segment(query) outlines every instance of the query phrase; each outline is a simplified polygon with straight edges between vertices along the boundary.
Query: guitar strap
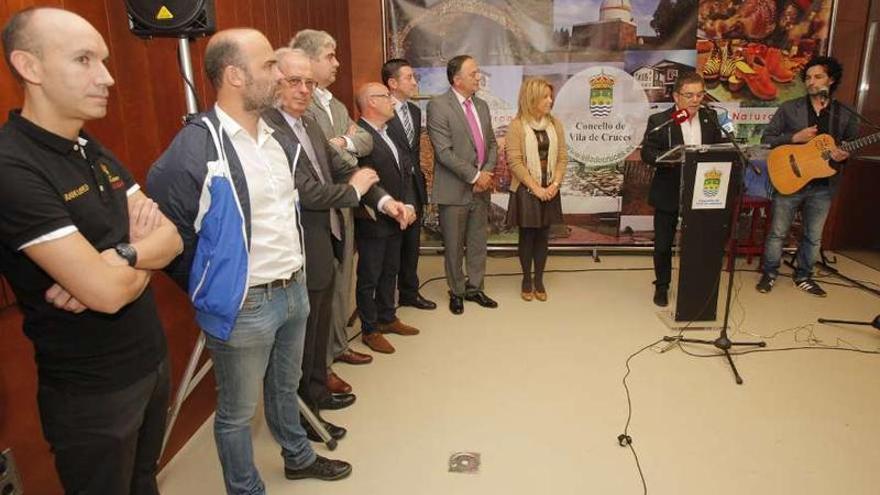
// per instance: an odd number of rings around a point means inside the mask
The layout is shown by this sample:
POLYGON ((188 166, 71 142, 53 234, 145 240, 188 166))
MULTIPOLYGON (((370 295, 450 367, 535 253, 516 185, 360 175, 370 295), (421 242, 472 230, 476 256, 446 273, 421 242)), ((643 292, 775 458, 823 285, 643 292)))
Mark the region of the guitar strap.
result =
POLYGON ((839 103, 835 100, 833 100, 831 105, 830 112, 830 116, 829 127, 836 142, 839 143, 841 142, 842 132, 840 128, 840 114, 839 103))

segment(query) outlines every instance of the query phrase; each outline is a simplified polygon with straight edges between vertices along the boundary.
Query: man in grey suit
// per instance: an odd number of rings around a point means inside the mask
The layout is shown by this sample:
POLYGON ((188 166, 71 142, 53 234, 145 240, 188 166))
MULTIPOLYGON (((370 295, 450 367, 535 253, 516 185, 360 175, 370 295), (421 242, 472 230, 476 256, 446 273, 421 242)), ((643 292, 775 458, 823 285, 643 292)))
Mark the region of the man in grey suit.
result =
POLYGON ((464 300, 476 302, 484 307, 495 308, 498 304, 483 292, 483 280, 485 272, 488 216, 493 173, 497 155, 497 144, 491 122, 490 110, 486 102, 475 96, 480 84, 480 73, 477 61, 468 55, 459 55, 448 61, 447 77, 452 87, 445 93, 432 99, 427 108, 427 127, 435 156, 432 201, 438 205, 441 234, 443 239, 446 276, 450 298, 449 309, 454 314, 462 314, 464 300), (466 257, 467 277, 463 272, 462 263, 466 257))
MULTIPOLYGON (((372 136, 352 120, 345 105, 331 94, 328 88, 335 82, 339 63, 336 57, 336 43, 333 37, 325 31, 306 29, 298 32, 290 42, 290 48, 303 50, 311 59, 313 76, 317 84, 306 114, 315 120, 334 151, 348 166, 357 166, 359 157, 367 156, 372 150, 373 145, 372 136)), ((366 364, 372 361, 372 356, 349 349, 346 329, 349 316, 353 310, 351 296, 354 279, 354 223, 351 208, 341 208, 345 225, 344 242, 341 261, 336 268, 336 280, 332 306, 333 315, 330 324, 330 342, 327 348, 327 363, 338 360, 351 364, 366 364)), ((346 390, 351 389, 331 371, 330 376, 346 390)))

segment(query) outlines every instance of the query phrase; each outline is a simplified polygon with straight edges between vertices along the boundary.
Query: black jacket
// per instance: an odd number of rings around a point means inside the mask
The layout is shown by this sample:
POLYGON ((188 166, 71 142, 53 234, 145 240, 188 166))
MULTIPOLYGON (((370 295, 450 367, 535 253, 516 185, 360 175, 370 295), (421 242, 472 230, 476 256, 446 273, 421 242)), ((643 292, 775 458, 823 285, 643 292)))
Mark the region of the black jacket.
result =
MULTIPOLYGON (((370 154, 360 158, 358 162, 359 167, 367 167, 375 169, 380 179, 378 185, 395 199, 405 204, 415 205, 416 193, 412 178, 412 166, 411 156, 392 138, 395 143, 400 161, 400 167, 387 143, 373 127, 363 119, 359 119, 358 125, 367 131, 373 139, 373 148, 370 154)), ((383 214, 377 214, 375 221, 364 211, 357 211, 355 215, 356 237, 385 237, 401 233, 398 222, 394 219, 383 214)))
MULTIPOLYGON (((680 184, 681 173, 678 165, 669 166, 663 163, 657 163, 656 159, 665 152, 683 143, 683 136, 680 125, 673 123, 653 133, 649 131, 670 119, 676 108, 672 106, 668 110, 651 115, 648 120, 646 134, 642 142, 641 155, 643 161, 655 167, 655 172, 652 181, 649 194, 649 204, 659 210, 671 212, 677 211, 679 206, 680 184)), ((701 128, 702 144, 714 144, 726 141, 721 130, 715 111, 701 108, 699 114, 701 128)))
MULTIPOLYGON (((329 287, 333 279, 333 264, 334 254, 330 221, 330 208, 355 207, 359 204, 356 191, 347 182, 357 168, 348 164, 333 150, 321 131, 317 122, 307 116, 303 116, 302 121, 314 149, 323 177, 329 180, 322 184, 313 165, 303 150, 300 154, 295 169, 295 185, 299 195, 301 218, 304 234, 307 275, 307 285, 309 290, 321 290, 329 287)), ((264 113, 263 117, 285 140, 286 145, 295 148, 299 141, 279 110, 272 109, 264 113)), ((376 209, 377 201, 387 193, 375 184, 361 199, 365 203, 376 209)))
POLYGON ((412 166, 411 174, 416 184, 416 191, 418 203, 413 205, 418 208, 428 203, 426 184, 426 179, 422 170, 420 162, 421 111, 419 107, 411 102, 406 102, 414 125, 414 140, 408 141, 402 122, 397 114, 388 123, 388 133, 395 142, 399 143, 399 148, 403 146, 406 153, 410 155, 412 166))

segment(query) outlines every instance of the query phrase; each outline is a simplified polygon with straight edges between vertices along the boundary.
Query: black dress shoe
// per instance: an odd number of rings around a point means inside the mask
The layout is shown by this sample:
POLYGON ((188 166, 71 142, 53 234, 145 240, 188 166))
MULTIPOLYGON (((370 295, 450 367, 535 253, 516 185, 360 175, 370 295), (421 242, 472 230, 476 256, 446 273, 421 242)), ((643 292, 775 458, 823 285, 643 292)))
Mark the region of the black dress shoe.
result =
POLYGON ((421 294, 416 294, 416 298, 402 299, 398 302, 400 306, 408 306, 423 310, 431 310, 436 309, 437 306, 435 302, 428 300, 421 296, 421 294))
POLYGON ((292 480, 312 478, 329 481, 343 479, 352 473, 352 465, 346 461, 328 459, 317 454, 315 462, 308 466, 303 468, 296 469, 285 467, 285 478, 292 480))
POLYGON ((464 309, 463 298, 459 296, 453 295, 455 294, 450 294, 449 308, 452 313, 457 315, 463 313, 464 309))
POLYGON ((654 304, 660 307, 664 307, 668 306, 668 290, 666 289, 656 288, 653 299, 654 304))
POLYGON ((351 405, 355 402, 356 398, 354 394, 348 393, 350 394, 331 394, 324 398, 318 401, 318 409, 323 410, 336 410, 345 408, 351 405))
MULTIPOLYGON (((343 438, 348 431, 344 428, 330 423, 320 418, 319 420, 324 428, 330 435, 334 439, 339 440, 343 438)), ((306 421, 300 421, 307 435, 307 438, 311 441, 318 442, 322 442, 324 441, 313 427, 306 421)))
POLYGON ((469 301, 475 302, 483 307, 490 308, 498 308, 498 303, 492 299, 487 296, 483 291, 476 291, 465 295, 465 299, 469 301))

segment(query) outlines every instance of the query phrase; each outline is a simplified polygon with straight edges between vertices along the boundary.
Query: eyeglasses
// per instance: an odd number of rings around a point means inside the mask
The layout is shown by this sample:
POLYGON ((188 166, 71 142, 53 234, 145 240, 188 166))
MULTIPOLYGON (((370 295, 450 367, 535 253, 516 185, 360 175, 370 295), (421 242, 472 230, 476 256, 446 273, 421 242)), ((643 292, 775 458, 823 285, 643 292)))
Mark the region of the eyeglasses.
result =
POLYGON ((705 97, 706 96, 706 92, 704 91, 700 91, 702 92, 693 93, 689 92, 687 93, 683 93, 679 92, 678 94, 684 98, 685 99, 695 99, 693 98, 701 99, 705 97))
POLYGON ((316 86, 316 81, 309 79, 304 79, 300 77, 294 76, 283 78, 283 80, 290 86, 295 88, 303 86, 310 91, 314 90, 316 86))

